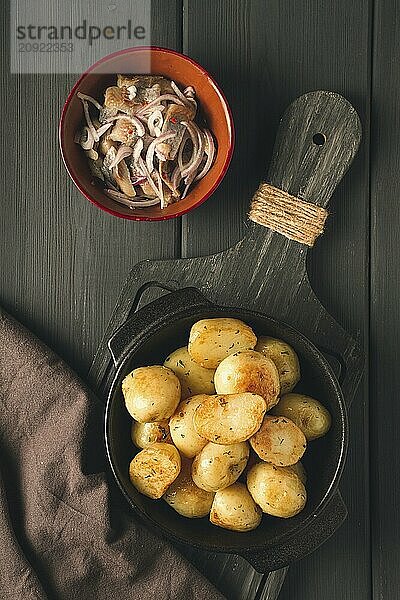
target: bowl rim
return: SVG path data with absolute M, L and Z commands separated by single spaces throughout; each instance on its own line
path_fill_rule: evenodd
M 163 221 L 179 217 L 197 208 L 211 196 L 223 180 L 230 164 L 233 155 L 235 144 L 235 131 L 232 111 L 224 93 L 216 81 L 197 61 L 178 51 L 164 47 L 151 45 L 149 46 L 138 46 L 126 48 L 109 54 L 103 57 L 94 63 L 82 73 L 71 89 L 64 103 L 61 113 L 58 130 L 59 136 L 59 144 L 64 165 L 71 179 L 80 192 L 84 197 L 98 208 L 114 216 L 128 220 L 139 221 Z M 227 120 L 230 132 L 230 145 L 228 149 L 227 156 L 220 173 L 215 182 L 205 194 L 194 204 L 173 214 L 156 216 L 142 216 L 134 214 L 124 214 L 105 206 L 93 197 L 88 194 L 79 181 L 72 172 L 70 163 L 65 150 L 64 129 L 67 111 L 72 99 L 75 95 L 76 91 L 83 80 L 99 65 L 116 56 L 137 52 L 138 51 L 159 51 L 181 57 L 201 71 L 212 83 L 216 89 L 222 101 L 227 116 Z M 179 202 L 175 203 L 178 207 Z
M 196 316 L 202 312 L 214 312 L 221 316 L 231 316 L 234 312 L 237 318 L 246 318 L 239 315 L 253 316 L 265 319 L 287 330 L 299 340 L 316 357 L 322 368 L 326 370 L 337 401 L 340 414 L 340 428 L 341 432 L 340 451 L 337 456 L 335 472 L 323 496 L 310 514 L 291 529 L 278 535 L 262 544 L 243 545 L 239 548 L 235 546 L 218 546 L 208 542 L 191 542 L 172 530 L 166 528 L 154 518 L 144 512 L 136 504 L 128 492 L 119 476 L 118 469 L 111 447 L 110 418 L 111 407 L 115 400 L 116 387 L 120 384 L 121 373 L 131 358 L 135 348 L 155 334 L 163 325 L 163 318 L 156 321 L 133 340 L 117 368 L 107 391 L 107 398 L 104 416 L 104 434 L 107 458 L 114 478 L 123 495 L 133 510 L 153 531 L 157 531 L 167 538 L 176 542 L 209 551 L 235 554 L 263 552 L 275 546 L 283 546 L 312 526 L 316 516 L 321 514 L 327 506 L 337 490 L 345 465 L 349 440 L 349 431 L 348 412 L 342 389 L 335 373 L 322 351 L 315 346 L 309 339 L 294 327 L 262 312 L 236 307 L 208 303 L 203 306 L 189 307 L 177 311 L 172 317 L 172 321 L 176 322 L 188 316 Z M 130 319 L 135 319 L 141 311 L 137 312 Z

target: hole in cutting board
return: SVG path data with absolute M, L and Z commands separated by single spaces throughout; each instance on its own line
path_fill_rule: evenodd
M 321 146 L 326 142 L 326 138 L 324 134 L 320 133 L 316 133 L 315 135 L 314 133 L 313 140 L 314 144 Z

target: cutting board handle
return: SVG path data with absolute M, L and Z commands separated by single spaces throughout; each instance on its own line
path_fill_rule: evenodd
M 295 100 L 287 109 L 281 120 L 266 181 L 272 185 L 288 193 L 321 207 L 326 207 L 336 187 L 349 167 L 359 147 L 362 132 L 359 116 L 351 104 L 342 96 L 336 93 L 325 91 L 314 91 L 303 95 Z

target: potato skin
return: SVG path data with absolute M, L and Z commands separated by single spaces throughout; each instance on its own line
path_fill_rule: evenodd
M 200 394 L 214 394 L 215 390 L 213 378 L 214 376 L 214 369 L 206 369 L 193 360 L 186 347 L 181 347 L 170 354 L 164 361 L 164 366 L 171 369 L 178 378 L 181 384 L 181 399 L 183 400 L 189 397 Z
M 222 361 L 216 370 L 214 378 L 215 387 L 218 394 L 231 394 L 247 392 L 251 392 L 259 395 L 263 397 L 269 410 L 277 403 L 280 389 L 279 375 L 276 367 L 272 360 L 253 350 L 235 353 Z
M 201 518 L 207 516 L 210 512 L 215 493 L 206 491 L 196 486 L 191 475 L 191 461 L 185 460 L 182 463 L 181 472 L 165 493 L 163 497 L 166 502 L 177 512 L 181 515 L 188 518 Z
M 329 431 L 331 424 L 331 417 L 329 412 L 320 402 L 313 398 L 305 395 L 291 393 L 284 395 L 272 411 L 274 415 L 284 416 L 292 420 L 303 432 L 308 441 L 316 439 L 324 435 Z
M 140 423 L 133 420 L 131 427 L 131 439 L 135 446 L 142 449 L 156 442 L 171 442 L 171 436 L 170 436 L 168 420 L 150 423 Z
M 172 444 L 162 443 L 155 443 L 140 451 L 132 460 L 129 467 L 129 474 L 131 482 L 138 491 L 147 496 L 153 499 L 158 499 L 162 497 L 165 492 L 179 474 L 181 467 L 181 459 L 178 451 Z
M 298 462 L 292 465 L 285 467 L 286 469 L 291 471 L 293 472 L 300 478 L 301 482 L 305 485 L 307 481 L 307 474 L 305 469 L 304 466 L 301 461 L 298 461 Z
M 230 445 L 220 445 L 209 442 L 195 458 L 192 464 L 192 477 L 195 484 L 206 491 L 215 492 L 232 484 L 237 480 L 245 468 L 249 455 L 249 447 L 247 443 L 243 442 Z
M 243 472 L 244 477 L 247 477 L 247 473 L 249 472 L 253 465 L 258 464 L 256 463 L 260 462 L 260 458 L 258 456 L 250 446 L 250 449 L 249 458 L 247 462 L 246 466 Z
M 206 368 L 215 369 L 223 359 L 235 352 L 254 348 L 257 342 L 257 338 L 251 327 L 238 319 L 230 318 L 212 318 L 200 320 L 193 325 L 190 332 L 188 347 L 188 352 L 195 362 Z
M 293 465 L 298 462 L 305 452 L 306 446 L 306 439 L 301 429 L 294 424 L 291 420 L 286 417 L 281 417 L 266 415 L 260 428 L 250 439 L 250 444 L 253 449 L 262 460 L 277 466 L 286 466 Z
M 276 366 L 279 374 L 280 384 L 280 391 L 281 395 L 291 392 L 300 379 L 300 367 L 298 358 L 296 353 L 291 346 L 282 340 L 265 336 L 260 336 L 254 349 L 272 360 Z
M 260 508 L 254 501 L 244 484 L 236 482 L 232 485 L 216 492 L 212 505 L 210 515 L 210 520 L 213 524 L 229 530 L 240 531 L 249 531 L 254 529 L 260 524 L 262 517 L 262 512 Z
M 292 517 L 299 513 L 304 508 L 306 501 L 306 489 L 298 476 L 291 470 L 286 467 L 278 467 L 264 462 L 260 462 L 252 467 L 247 476 L 247 486 L 250 493 L 254 500 L 261 508 L 263 512 L 277 517 L 286 518 Z
M 187 399 L 181 402 L 178 406 L 176 411 L 170 420 L 169 425 L 172 439 L 175 445 L 182 454 L 188 458 L 192 458 L 200 452 L 204 446 L 208 443 L 207 439 L 198 434 L 194 426 L 193 417 L 196 410 L 200 404 L 209 396 L 201 394 Z
M 198 434 L 204 438 L 217 444 L 232 444 L 244 441 L 250 438 L 260 428 L 266 409 L 266 402 L 261 396 L 251 393 L 207 396 L 195 410 L 193 420 L 194 427 Z
M 140 367 L 135 369 L 125 377 L 122 383 L 122 389 L 127 410 L 134 419 L 141 423 L 160 421 L 167 419 L 173 414 L 180 400 L 181 388 L 179 380 L 171 370 L 161 366 L 155 365 L 153 366 Z

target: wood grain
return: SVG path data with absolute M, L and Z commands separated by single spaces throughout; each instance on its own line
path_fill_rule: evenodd
M 86 372 L 124 280 L 133 264 L 149 256 L 170 257 L 179 252 L 179 222 L 175 220 L 164 223 L 138 223 L 115 218 L 99 210 L 82 197 L 70 180 L 63 165 L 58 145 L 58 123 L 62 106 L 76 76 L 60 75 L 10 75 L 8 66 L 9 40 L 8 14 L 4 16 L 2 36 L 2 74 L 1 98 L 10 128 L 1 138 L 2 156 L 7 157 L 8 167 L 1 178 L 4 207 L 0 224 L 2 271 L 0 303 L 37 334 L 82 374 Z M 153 2 L 153 42 L 178 48 L 181 43 L 181 6 L 178 0 L 165 5 L 161 1 Z
M 397 133 L 400 123 L 399 107 L 400 95 L 400 67 L 396 58 L 400 51 L 400 43 L 398 33 L 400 25 L 400 5 L 394 0 L 377 0 L 375 8 L 373 72 L 373 86 L 372 90 L 373 106 L 371 137 L 371 358 L 370 362 L 371 392 L 370 414 L 372 422 L 370 455 L 371 463 L 372 584 L 374 600 L 399 598 L 399 562 L 400 516 L 398 508 L 400 493 L 400 477 L 397 447 L 399 438 L 400 406 L 397 398 L 400 387 L 400 374 L 397 366 L 400 325 L 398 310 L 400 299 L 400 276 L 399 267 L 400 257 L 399 234 L 400 211 L 399 206 L 400 183 L 398 175 L 400 166 L 400 145 Z
M 249 199 L 265 174 L 278 121 L 284 109 L 296 96 L 313 89 L 328 89 L 341 93 L 352 102 L 361 116 L 364 132 L 364 140 L 368 140 L 370 37 L 370 4 L 362 1 L 329 3 L 312 0 L 295 2 L 263 1 L 205 1 L 201 3 L 187 0 L 184 27 L 184 49 L 202 63 L 220 82 L 233 109 L 237 138 L 236 149 L 231 168 L 222 185 L 204 206 L 184 219 L 183 240 L 183 256 L 193 256 L 227 248 L 242 236 Z M 329 599 L 370 598 L 370 564 L 368 478 L 368 391 L 366 381 L 350 412 L 351 440 L 347 464 L 341 487 L 349 512 L 349 518 L 333 539 L 316 553 L 292 567 L 282 590 L 282 599 L 306 600 L 323 597 Z M 350 174 L 335 194 L 326 233 L 317 243 L 310 258 L 309 270 L 313 286 L 325 306 L 350 332 L 359 336 L 368 351 L 368 142 L 364 144 Z

